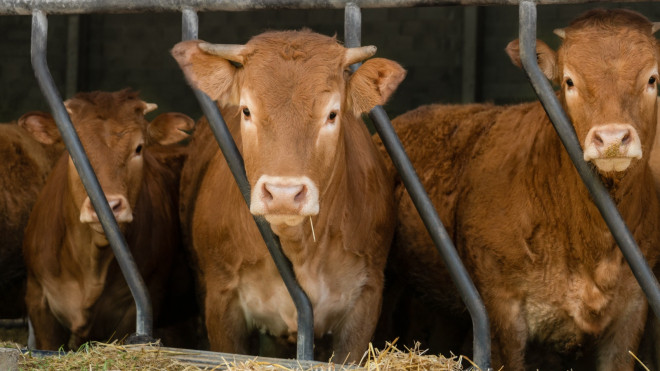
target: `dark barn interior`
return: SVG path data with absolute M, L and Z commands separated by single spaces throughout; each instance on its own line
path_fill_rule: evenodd
M 518 6 L 447 6 L 408 8 L 362 9 L 362 45 L 375 45 L 378 49 L 376 56 L 398 61 L 407 71 L 407 76 L 385 108 L 391 118 L 424 104 L 485 102 L 511 104 L 534 100 L 536 96 L 523 71 L 512 64 L 504 51 L 508 42 L 518 37 Z M 139 14 L 49 15 L 48 63 L 58 89 L 64 100 L 77 92 L 99 90 L 114 91 L 129 87 L 139 91 L 145 101 L 157 104 L 159 108 L 147 117 L 152 119 L 162 112 L 181 112 L 196 119 L 203 116 L 199 104 L 169 51 L 181 38 L 181 13 L 147 13 Z M 288 10 L 282 9 L 233 12 L 199 12 L 200 39 L 217 43 L 239 44 L 264 31 L 307 28 L 343 40 L 344 10 Z M 3 61 L 0 65 L 0 122 L 7 123 L 17 120 L 24 113 L 37 110 L 50 111 L 36 81 L 30 61 L 31 16 L 2 15 L 0 19 L 0 44 Z M 435 309 L 425 308 L 405 289 L 389 282 L 386 289 L 399 300 L 407 301 L 407 305 L 385 312 L 391 322 L 389 328 L 381 328 L 375 335 L 375 345 L 381 347 L 394 334 L 401 337 L 400 343 L 411 346 L 414 340 L 424 340 L 432 352 L 449 352 L 444 341 L 446 336 L 458 336 L 447 324 L 434 321 Z M 539 5 L 537 38 L 556 48 L 560 42 L 553 29 L 565 26 L 578 15 L 592 8 L 626 8 L 640 12 L 652 21 L 660 20 L 660 7 L 654 2 L 592 3 L 552 5 Z M 464 349 L 451 349 L 456 353 L 471 353 L 469 333 Z M 408 323 L 408 319 L 417 317 L 429 320 Z

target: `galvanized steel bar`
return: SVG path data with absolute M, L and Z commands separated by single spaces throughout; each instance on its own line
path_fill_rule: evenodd
M 435 245 L 445 262 L 466 306 L 472 317 L 474 337 L 473 339 L 474 351 L 473 359 L 482 370 L 488 370 L 490 366 L 490 332 L 488 316 L 481 298 L 460 259 L 451 240 L 438 216 L 405 151 L 385 111 L 381 106 L 377 106 L 370 113 L 371 119 L 402 179 Z M 359 47 L 361 43 L 361 15 L 360 8 L 356 3 L 352 2 L 345 6 L 344 42 L 346 47 Z M 356 63 L 350 67 L 352 71 L 356 71 L 360 64 Z
M 354 2 L 350 2 L 345 6 L 344 13 L 344 45 L 349 48 L 361 46 L 361 8 Z M 356 63 L 350 66 L 351 71 L 354 72 L 362 63 Z
M 314 323 L 312 307 L 308 297 L 296 280 L 291 262 L 282 251 L 279 239 L 272 231 L 268 222 L 262 217 L 255 217 L 254 219 L 279 272 L 294 303 L 298 314 L 297 319 L 298 330 L 297 335 L 297 358 L 301 360 L 313 360 Z M 193 89 L 215 137 L 244 198 L 249 208 L 251 189 L 246 176 L 243 159 L 224 120 L 215 103 L 205 94 L 197 89 Z M 196 39 L 198 35 L 198 18 L 193 8 L 183 8 L 182 13 L 182 40 Z
M 170 12 L 179 12 L 188 7 L 197 11 L 243 11 L 259 9 L 343 9 L 349 3 L 354 3 L 361 8 L 384 8 L 459 5 L 518 5 L 521 0 L 238 0 L 93 0 L 0 0 L 0 14 L 30 15 L 34 9 L 39 9 L 49 14 L 117 13 Z M 536 0 L 538 4 L 570 4 L 595 2 L 593 0 Z M 641 2 L 646 0 L 617 0 L 617 2 Z
M 660 318 L 660 288 L 657 280 L 637 245 L 632 235 L 626 226 L 608 192 L 597 174 L 583 159 L 583 154 L 580 144 L 573 127 L 556 96 L 549 82 L 538 66 L 536 50 L 536 4 L 532 1 L 522 1 L 519 8 L 519 23 L 520 51 L 522 63 L 530 81 L 569 155 L 595 203 L 604 219 L 642 289 L 646 295 L 656 317 Z
M 466 305 L 472 319 L 474 335 L 473 341 L 474 351 L 473 357 L 476 364 L 483 370 L 488 370 L 491 366 L 490 356 L 491 350 L 489 319 L 483 302 L 476 288 L 462 262 L 432 203 L 418 177 L 384 109 L 380 106 L 376 106 L 369 114 L 382 141 L 400 175 L 407 190 L 435 245 L 442 257 L 463 301 Z
M 46 57 L 48 24 L 46 14 L 40 10 L 34 10 L 32 19 L 31 58 L 34 71 L 40 87 L 50 107 L 63 140 L 82 181 L 83 185 L 98 216 L 111 247 L 136 303 L 136 334 L 131 337 L 138 342 L 152 341 L 153 320 L 152 307 L 148 292 L 107 201 L 79 139 L 49 71 Z

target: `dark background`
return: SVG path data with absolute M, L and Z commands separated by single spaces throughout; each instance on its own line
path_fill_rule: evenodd
M 534 99 L 534 94 L 522 71 L 512 65 L 504 51 L 508 42 L 518 37 L 518 6 L 489 6 L 485 7 L 440 7 L 416 8 L 363 9 L 362 45 L 372 44 L 378 47 L 377 56 L 396 60 L 408 70 L 408 75 L 386 108 L 392 117 L 423 104 L 438 102 L 457 103 L 474 101 L 478 102 L 513 103 Z M 103 90 L 115 91 L 127 86 L 141 91 L 143 99 L 158 104 L 160 108 L 151 116 L 167 111 L 179 111 L 198 119 L 201 110 L 168 50 L 181 39 L 181 15 L 177 13 L 149 13 L 145 14 L 95 14 L 75 16 L 49 16 L 48 59 L 53 76 L 63 97 L 69 97 L 76 91 Z M 260 10 L 245 12 L 218 12 L 200 13 L 200 38 L 214 43 L 245 43 L 252 36 L 270 29 L 299 29 L 304 27 L 343 39 L 343 10 Z M 9 122 L 32 110 L 47 110 L 47 105 L 39 90 L 31 68 L 29 52 L 30 48 L 31 16 L 0 16 L 0 85 L 0 122 Z M 639 11 L 652 20 L 660 20 L 660 3 L 600 3 L 569 5 L 538 5 L 538 37 L 554 48 L 558 45 L 558 37 L 551 33 L 554 28 L 566 26 L 571 20 L 586 10 L 596 7 L 625 7 Z

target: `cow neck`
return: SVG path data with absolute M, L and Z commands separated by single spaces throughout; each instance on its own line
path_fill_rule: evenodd
M 325 187 L 319 189 L 319 214 L 310 217 L 305 218 L 301 224 L 292 227 L 284 225 L 271 226 L 274 233 L 278 235 L 284 252 L 294 265 L 303 263 L 311 252 L 316 254 L 327 245 L 330 238 L 338 233 L 341 228 L 341 223 L 330 223 L 329 220 L 343 220 L 342 216 L 336 214 L 343 212 L 345 197 L 347 190 L 345 139 L 346 130 L 342 130 L 341 136 L 336 148 L 337 154 L 331 171 L 327 179 Z M 312 233 L 312 224 L 314 229 Z
M 91 229 L 89 225 L 80 222 L 79 217 L 80 211 L 76 206 L 70 192 L 65 192 L 64 212 L 66 229 L 64 243 L 64 248 L 71 261 L 77 263 L 78 269 L 84 280 L 83 280 L 86 290 L 93 290 L 94 293 L 90 292 L 85 296 L 90 298 L 99 296 L 105 282 L 105 280 L 110 263 L 114 260 L 114 255 L 104 234 L 101 234 Z

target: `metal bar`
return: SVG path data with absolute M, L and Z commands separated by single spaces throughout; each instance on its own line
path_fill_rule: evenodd
M 255 217 L 253 217 L 279 272 L 294 303 L 298 314 L 297 321 L 298 326 L 297 339 L 297 358 L 301 360 L 313 360 L 314 323 L 312 307 L 308 297 L 296 280 L 291 263 L 282 251 L 278 237 L 274 235 L 268 222 L 262 217 Z M 223 154 L 243 196 L 248 207 L 250 203 L 250 186 L 247 179 L 242 156 L 238 150 L 231 134 L 215 103 L 205 94 L 197 89 L 193 89 Z M 198 35 L 198 18 L 193 8 L 183 8 L 182 13 L 182 40 L 196 39 Z
M 107 238 L 136 303 L 136 334 L 132 337 L 137 341 L 151 341 L 153 322 L 152 308 L 146 287 L 138 271 L 137 267 L 122 235 L 107 201 L 70 119 L 50 73 L 46 59 L 48 22 L 45 13 L 40 10 L 35 10 L 32 19 L 31 54 L 32 65 L 41 90 L 49 104 L 59 130 L 92 204 L 98 215 L 104 231 Z
M 354 2 L 350 2 L 346 4 L 344 11 L 344 46 L 351 48 L 361 46 L 361 8 Z M 356 63 L 350 66 L 350 71 L 355 72 L 362 63 Z
M 115 13 L 173 12 L 178 12 L 187 7 L 200 11 L 241 11 L 261 9 L 341 9 L 352 2 L 361 8 L 382 8 L 457 5 L 517 5 L 523 0 L 267 0 L 161 0 L 0 0 L 0 14 L 15 15 L 31 15 L 33 10 L 39 9 L 49 14 Z M 570 4 L 595 2 L 593 0 L 536 0 L 538 4 Z M 615 2 L 641 2 L 649 0 L 618 0 Z
M 594 202 L 598 208 L 648 300 L 656 316 L 660 319 L 660 288 L 657 280 L 620 215 L 607 190 L 594 170 L 583 159 L 583 154 L 580 144 L 573 127 L 556 96 L 549 82 L 538 66 L 536 51 L 536 4 L 532 1 L 522 1 L 519 8 L 520 26 L 519 30 L 520 38 L 520 51 L 522 63 L 530 81 L 578 172 L 589 191 Z
M 472 318 L 474 337 L 473 341 L 474 351 L 473 357 L 476 364 L 483 370 L 488 370 L 491 366 L 490 356 L 491 350 L 489 319 L 483 302 L 476 288 L 456 251 L 452 241 L 439 218 L 435 209 L 416 173 L 387 115 L 381 106 L 376 106 L 369 114 L 382 141 L 401 177 L 405 186 L 437 249 L 441 255 L 457 288 Z
M 385 111 L 381 106 L 377 106 L 369 113 L 374 125 L 403 180 L 405 185 L 437 248 L 447 265 L 453 280 L 457 285 L 462 298 L 465 303 L 472 317 L 474 337 L 474 361 L 484 370 L 488 370 L 490 366 L 490 331 L 488 317 L 483 303 L 474 285 L 462 263 L 447 232 L 441 222 L 404 149 Z M 346 47 L 359 47 L 361 43 L 361 15 L 360 8 L 356 3 L 352 2 L 345 6 L 344 42 Z M 350 67 L 353 72 L 358 69 L 360 64 L 356 63 Z

